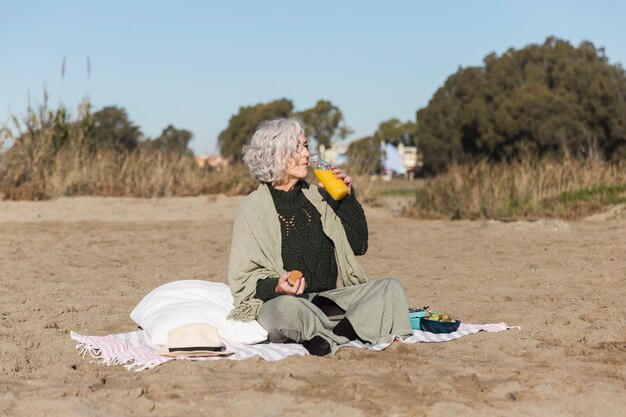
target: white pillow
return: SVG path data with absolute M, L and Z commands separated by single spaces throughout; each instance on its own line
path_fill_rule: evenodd
M 253 344 L 261 342 L 267 339 L 267 332 L 257 321 L 245 322 L 226 319 L 233 307 L 232 294 L 227 284 L 197 280 L 182 280 L 171 282 L 158 287 L 151 291 L 133 310 L 130 315 L 131 319 L 144 329 L 150 337 L 152 344 L 159 345 L 167 345 L 167 333 L 175 328 L 192 323 L 205 323 L 217 328 L 221 339 L 227 344 Z

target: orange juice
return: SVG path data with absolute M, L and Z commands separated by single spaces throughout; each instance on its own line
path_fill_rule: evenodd
M 329 193 L 332 198 L 337 201 L 342 199 L 348 194 L 349 190 L 348 186 L 341 180 L 336 177 L 331 170 L 318 169 L 314 169 L 314 173 L 319 180 L 324 186 L 325 190 Z

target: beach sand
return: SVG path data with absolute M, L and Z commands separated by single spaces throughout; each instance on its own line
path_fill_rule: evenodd
M 383 352 L 346 348 L 329 357 L 292 357 L 273 363 L 254 358 L 246 361 L 172 362 L 140 373 L 128 372 L 124 367 L 96 365 L 80 357 L 68 332 L 99 335 L 136 330 L 128 315 L 145 294 L 160 284 L 179 279 L 199 279 L 225 282 L 233 214 L 242 197 L 207 196 L 150 200 L 109 198 L 67 198 L 46 202 L 0 202 L 0 414 L 14 416 L 109 416 L 134 415 L 187 416 L 201 415 L 236 416 L 297 415 L 326 416 L 592 416 L 624 416 L 626 399 L 626 219 L 606 220 L 512 222 L 422 221 L 395 216 L 386 208 L 366 208 L 370 230 L 370 248 L 361 261 L 370 278 L 393 276 L 399 278 L 407 290 L 410 304 L 447 312 L 467 323 L 507 322 L 522 329 L 471 335 L 449 343 L 395 344 Z

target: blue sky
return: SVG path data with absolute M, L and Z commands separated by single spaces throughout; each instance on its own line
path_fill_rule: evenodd
M 500 54 L 510 48 L 521 48 L 530 43 L 542 43 L 550 34 L 576 44 L 585 39 L 604 49 L 611 63 L 626 64 L 626 1 L 443 1 L 271 1 L 86 1 L 0 0 L 0 124 L 6 121 L 9 114 L 24 115 L 30 93 L 31 102 L 41 102 L 45 84 L 53 106 L 62 100 L 72 111 L 87 93 L 96 109 L 109 105 L 122 106 L 147 137 L 156 137 L 168 123 L 194 132 L 191 148 L 197 153 L 217 153 L 216 137 L 240 107 L 285 97 L 292 100 L 297 110 L 307 109 L 319 99 L 329 99 L 343 111 L 347 123 L 355 132 L 348 140 L 372 134 L 380 122 L 393 117 L 413 121 L 416 110 L 426 105 L 438 87 L 460 67 L 480 65 L 485 55 L 492 52 Z M 64 83 L 60 75 L 63 58 L 67 59 Z M 91 59 L 91 78 L 87 78 L 86 59 Z

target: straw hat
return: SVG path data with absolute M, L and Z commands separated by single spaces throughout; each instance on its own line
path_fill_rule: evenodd
M 235 353 L 226 350 L 222 343 L 216 328 L 207 324 L 201 323 L 193 323 L 172 329 L 168 333 L 167 344 L 157 351 L 157 354 L 165 356 L 176 357 L 180 356 L 189 357 L 227 356 Z

